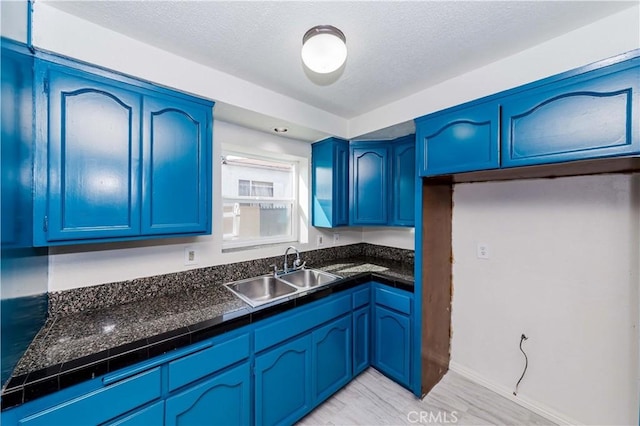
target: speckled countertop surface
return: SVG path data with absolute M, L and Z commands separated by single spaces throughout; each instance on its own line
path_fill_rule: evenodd
M 229 329 L 241 326 L 257 320 L 268 310 L 263 307 L 253 308 L 241 300 L 220 283 L 214 282 L 209 285 L 180 293 L 148 298 L 137 302 L 50 318 L 43 327 L 18 363 L 11 378 L 3 390 L 3 409 L 11 405 L 11 395 L 17 400 L 19 396 L 10 394 L 22 386 L 23 396 L 17 404 L 81 381 L 83 371 L 92 366 L 90 378 L 118 368 L 118 364 L 128 365 L 194 342 L 196 338 L 193 333 L 204 332 L 199 338 L 207 338 L 206 331 L 221 325 Z M 335 283 L 337 292 L 341 282 L 355 282 L 358 278 L 377 277 L 387 280 L 387 284 L 400 286 L 412 291 L 413 281 L 413 265 L 377 258 L 359 257 L 335 260 L 308 266 L 335 274 L 347 279 Z M 305 294 L 280 301 L 295 308 L 295 298 L 314 297 L 311 291 Z M 318 292 L 327 292 L 326 287 L 321 287 Z M 272 308 L 279 302 L 266 306 Z M 41 385 L 34 388 L 33 383 Z M 315 298 L 325 297 L 319 294 Z M 30 388 L 34 394 L 29 395 Z

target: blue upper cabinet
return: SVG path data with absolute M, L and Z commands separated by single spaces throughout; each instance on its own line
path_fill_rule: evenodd
M 523 166 L 566 161 L 635 154 L 640 153 L 640 96 L 637 92 L 640 88 L 640 60 L 630 61 L 572 77 L 506 98 L 503 105 L 502 167 Z
M 391 140 L 379 141 L 356 141 L 350 143 L 350 180 L 351 184 L 350 211 L 350 224 L 362 226 L 414 226 L 414 210 L 416 171 L 415 156 L 415 134 Z
M 350 198 L 350 225 L 387 225 L 389 220 L 388 212 L 389 180 L 389 149 L 387 145 L 376 142 L 352 142 L 350 146 L 351 165 L 350 172 L 351 189 Z
M 211 232 L 211 103 L 165 92 L 156 93 L 146 88 L 122 81 L 115 74 L 113 79 L 86 70 L 36 59 L 36 136 L 34 210 L 34 246 L 40 246 L 139 239 L 166 236 L 207 234 Z
M 330 138 L 312 145 L 312 225 L 318 227 L 334 227 L 348 225 L 349 219 L 349 145 L 347 141 L 336 138 Z
M 44 180 L 40 183 L 46 186 L 41 222 L 36 222 L 34 235 L 42 237 L 36 242 L 43 245 L 55 241 L 136 236 L 140 231 L 139 213 L 140 205 L 140 115 L 141 97 L 120 87 L 97 80 L 86 74 L 54 67 L 48 70 L 42 62 L 37 61 L 37 96 L 46 91 L 49 96 L 40 96 L 36 109 L 38 123 L 50 123 L 38 129 L 47 146 L 37 143 L 36 175 Z M 41 158 L 47 151 L 49 157 Z
M 417 153 L 419 161 L 419 168 L 418 172 L 420 176 L 431 176 L 454 173 L 498 168 L 500 164 L 499 154 L 500 120 L 500 109 L 496 103 L 485 103 L 466 108 L 450 110 L 443 113 L 439 113 L 416 120 L 416 129 Z
M 418 174 L 426 177 L 495 169 L 621 156 L 638 155 L 640 149 L 640 49 L 628 53 L 485 98 L 416 119 Z
M 142 228 L 143 234 L 190 233 L 210 232 L 210 192 L 206 183 L 210 175 L 211 153 L 209 149 L 211 145 L 210 114 L 200 108 L 178 100 L 145 96 L 143 110 L 143 205 Z
M 414 226 L 416 166 L 415 155 L 415 136 L 413 134 L 394 140 L 391 146 L 392 148 L 392 182 L 393 186 L 391 208 L 392 217 L 390 224 L 396 226 Z

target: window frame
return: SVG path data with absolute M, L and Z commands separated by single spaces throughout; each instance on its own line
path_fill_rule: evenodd
M 291 204 L 290 224 L 291 228 L 291 234 L 285 236 L 263 237 L 250 239 L 234 240 L 227 239 L 228 234 L 222 233 L 222 251 L 246 248 L 248 249 L 257 247 L 285 243 L 297 243 L 300 239 L 300 228 L 299 224 L 300 220 L 300 202 L 299 183 L 301 166 L 299 161 L 294 159 L 277 157 L 275 153 L 271 154 L 264 152 L 258 154 L 245 152 L 228 147 L 222 149 L 222 159 L 229 155 L 289 165 L 292 167 L 292 198 L 252 196 L 225 197 L 221 190 L 221 205 L 223 226 L 222 230 L 224 231 L 224 220 L 234 213 L 225 213 L 224 208 L 225 204 L 232 203 L 250 203 Z M 224 170 L 224 163 L 221 168 L 221 175 L 220 184 L 222 186 Z M 235 232 L 239 225 L 234 222 L 233 228 Z M 251 186 L 252 179 L 244 179 L 249 181 Z

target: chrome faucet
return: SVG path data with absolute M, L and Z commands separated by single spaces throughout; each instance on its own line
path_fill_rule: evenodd
M 305 266 L 306 262 L 302 262 L 300 257 L 300 253 L 297 248 L 293 246 L 289 246 L 286 250 L 284 255 L 284 259 L 283 272 L 286 273 L 300 269 L 301 269 Z M 296 254 L 296 258 L 293 263 L 293 268 L 289 270 L 288 263 L 288 258 L 289 250 L 294 250 Z

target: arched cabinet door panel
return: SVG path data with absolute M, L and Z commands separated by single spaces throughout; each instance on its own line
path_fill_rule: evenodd
M 420 176 L 431 176 L 499 168 L 500 163 L 499 152 L 500 122 L 500 109 L 498 104 L 488 103 L 473 106 L 427 117 L 416 120 L 416 143 L 418 163 L 418 172 Z
M 544 86 L 505 99 L 503 106 L 502 167 L 524 166 L 594 158 L 636 154 L 640 152 L 640 69 L 636 59 L 636 65 L 630 68 L 627 63 L 614 67 L 619 70 L 599 70 Z
M 292 424 L 311 409 L 313 403 L 311 378 L 312 364 L 312 346 L 311 335 L 307 334 L 290 342 L 277 347 L 255 358 L 255 422 L 256 426 L 285 425 Z
M 219 374 L 197 385 L 189 387 L 186 391 L 177 394 L 167 399 L 165 411 L 165 426 L 174 426 L 219 425 L 241 426 L 250 424 L 251 402 L 251 380 L 249 363 L 244 363 L 226 372 Z
M 378 143 L 352 143 L 350 149 L 351 160 L 350 179 L 351 183 L 350 202 L 350 225 L 386 225 L 388 221 L 389 185 L 388 148 Z
M 47 192 L 39 195 L 46 198 L 40 218 L 43 222 L 36 221 L 34 229 L 48 241 L 73 240 L 134 236 L 140 233 L 139 213 L 140 205 L 140 96 L 117 86 L 98 81 L 81 72 L 66 71 L 53 66 L 48 72 L 44 69 L 37 73 L 37 102 L 42 108 L 37 108 L 37 156 L 47 156 L 36 162 L 38 169 L 36 173 Z
M 211 155 L 207 141 L 208 125 L 207 115 L 202 109 L 191 106 L 178 100 L 145 97 L 143 111 L 143 157 L 144 169 L 142 230 L 144 234 L 195 233 L 206 231 L 209 225 L 210 207 L 208 187 L 205 183 L 209 172 Z
M 374 354 L 372 362 L 373 366 L 391 378 L 408 387 L 410 384 L 410 350 L 411 346 L 410 337 L 410 322 L 409 317 L 380 306 L 375 306 L 374 319 Z

